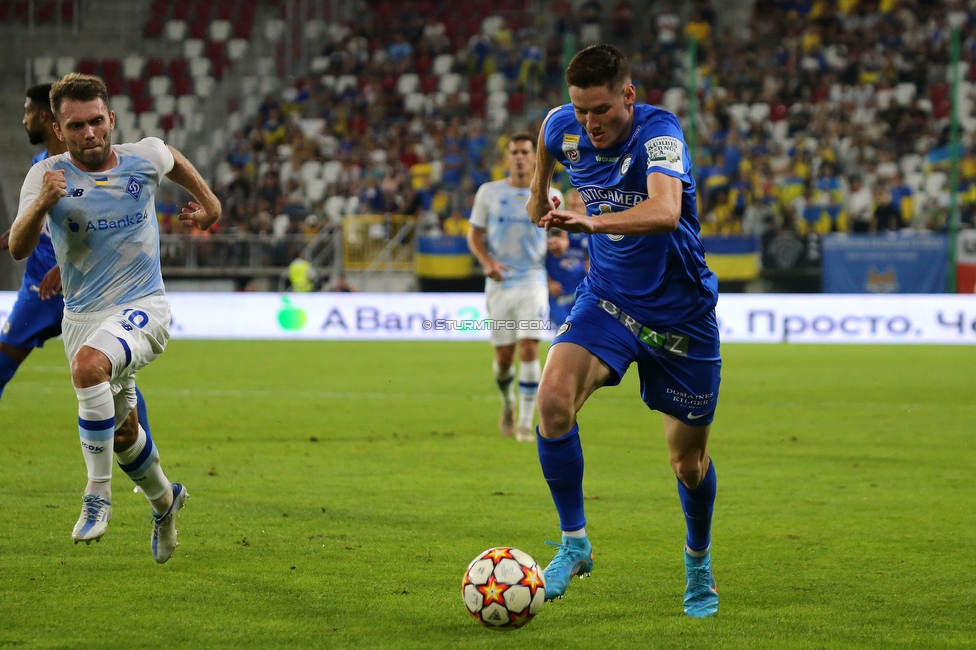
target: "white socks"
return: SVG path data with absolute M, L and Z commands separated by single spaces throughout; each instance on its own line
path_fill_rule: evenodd
M 110 501 L 115 423 L 115 411 L 113 395 L 108 381 L 88 388 L 75 388 L 79 404 L 79 431 L 81 446 L 88 472 L 88 483 L 85 494 L 96 494 Z
M 157 450 L 151 437 L 140 424 L 138 431 L 138 436 L 135 443 L 127 449 L 117 453 L 116 457 L 121 468 L 143 491 L 157 513 L 161 514 L 168 508 L 172 498 L 171 493 L 172 488 L 170 482 L 162 471 Z
M 541 362 L 537 359 L 529 362 L 521 362 L 519 372 L 519 412 L 517 425 L 521 429 L 532 429 L 536 405 L 536 397 L 541 374 Z

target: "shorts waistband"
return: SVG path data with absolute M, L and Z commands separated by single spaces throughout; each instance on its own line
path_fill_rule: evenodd
M 161 301 L 160 306 L 164 306 L 168 308 L 168 302 L 165 295 L 154 294 L 123 303 L 119 304 L 107 309 L 88 312 L 72 312 L 66 309 L 63 312 L 65 320 L 75 323 L 89 323 L 102 321 L 112 316 L 123 309 L 132 307 L 135 308 L 147 306 L 147 303 L 151 304 L 155 301 Z
M 617 320 L 637 338 L 642 342 L 656 348 L 661 348 L 673 354 L 680 356 L 687 356 L 691 337 L 683 334 L 659 333 L 640 323 L 609 301 L 602 299 L 598 299 L 598 304 L 604 311 Z

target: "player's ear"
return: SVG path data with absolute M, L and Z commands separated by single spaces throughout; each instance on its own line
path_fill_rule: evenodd
M 110 110 L 109 113 L 110 120 L 109 121 L 109 128 L 110 132 L 114 131 L 115 125 L 115 115 L 114 110 Z
M 65 138 L 61 130 L 58 120 L 54 117 L 52 124 L 54 132 L 60 141 L 64 142 Z
M 636 102 L 636 90 L 635 86 L 631 82 L 625 86 L 624 93 L 625 105 L 630 106 L 634 105 Z

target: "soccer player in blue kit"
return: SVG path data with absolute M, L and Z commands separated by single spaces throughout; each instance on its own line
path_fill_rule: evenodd
M 159 454 L 151 436 L 137 422 L 134 374 L 162 353 L 169 339 L 170 309 L 164 291 L 160 267 L 158 229 L 155 214 L 155 192 L 164 175 L 189 191 L 201 204 L 191 202 L 178 218 L 205 230 L 220 217 L 221 205 L 195 168 L 179 152 L 153 137 L 131 144 L 111 145 L 114 121 L 105 84 L 97 77 L 71 73 L 53 84 L 50 95 L 57 135 L 68 151 L 33 165 L 22 187 L 18 213 L 10 231 L 9 250 L 16 260 L 32 254 L 44 229 L 49 227 L 62 277 L 65 303 L 63 337 L 79 408 L 78 429 L 88 477 L 80 516 L 71 534 L 75 543 L 101 539 L 112 516 L 111 480 L 114 455 L 123 471 L 141 488 L 152 508 L 151 550 L 157 563 L 167 562 L 177 546 L 176 516 L 188 496 L 182 484 L 170 482 L 160 466 Z
M 588 233 L 591 266 L 568 320 L 559 330 L 548 355 L 537 396 L 540 424 L 536 433 L 540 462 L 560 519 L 562 543 L 545 571 L 547 600 L 562 597 L 573 575 L 588 575 L 593 567 L 592 545 L 586 535 L 582 485 L 584 464 L 576 413 L 599 386 L 618 384 L 632 361 L 637 363 L 643 402 L 662 413 L 670 460 L 687 526 L 684 553 L 686 576 L 684 612 L 701 619 L 717 614 L 718 599 L 710 561 L 710 528 L 716 488 L 715 468 L 708 454 L 707 441 L 716 406 L 720 379 L 719 337 L 714 309 L 717 301 L 717 279 L 705 264 L 689 153 L 675 115 L 648 105 L 637 105 L 626 56 L 613 46 L 600 44 L 584 48 L 570 61 L 565 74 L 571 103 L 552 110 L 543 123 L 528 213 L 540 227 Z M 556 161 L 564 165 L 587 207 L 587 215 L 559 208 L 546 194 Z
M 589 266 L 588 253 L 588 236 L 580 232 L 566 233 L 558 229 L 550 229 L 549 234 L 546 261 L 546 271 L 548 276 L 550 319 L 556 327 L 561 326 L 567 319 L 576 299 L 576 291 L 586 274 Z M 566 209 L 580 213 L 585 212 L 585 207 L 576 190 L 571 188 L 566 194 Z
M 43 227 L 38 244 L 27 260 L 25 272 L 16 302 L 7 320 L 0 328 L 0 396 L 23 362 L 34 348 L 43 347 L 44 342 L 61 334 L 61 329 L 64 301 L 61 295 L 61 275 L 48 229 Z M 49 157 L 63 153 L 67 149 L 54 132 L 54 118 L 49 99 L 51 84 L 40 84 L 27 89 L 23 122 L 31 144 L 43 144 L 45 148 L 31 159 L 32 165 Z M 139 422 L 146 431 L 150 431 L 144 398 L 136 387 Z M 9 230 L 0 237 L 0 251 L 7 249 Z

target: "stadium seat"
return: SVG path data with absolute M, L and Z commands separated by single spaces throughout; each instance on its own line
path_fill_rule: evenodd
M 342 172 L 343 166 L 342 161 L 330 160 L 323 164 L 322 171 L 322 179 L 330 186 L 338 182 Z
M 190 116 L 196 113 L 198 109 L 197 107 L 198 101 L 197 97 L 190 95 L 186 95 L 184 96 L 179 96 L 176 101 L 176 111 L 184 117 L 184 122 Z
M 176 79 L 188 76 L 189 72 L 189 63 L 186 59 L 179 57 L 175 58 L 169 60 L 168 73 L 171 79 L 175 80 Z
M 54 74 L 58 77 L 62 77 L 67 74 L 76 70 L 77 64 L 77 58 L 70 56 L 58 56 L 55 60 L 55 70 Z
M 183 49 L 183 57 L 187 59 L 191 59 L 200 57 L 204 55 L 204 41 L 200 39 L 188 39 L 183 42 L 182 51 Z
M 305 189 L 306 207 L 311 208 L 322 201 L 325 197 L 328 187 L 326 181 L 320 178 L 316 178 L 310 180 L 305 183 Z
M 246 39 L 238 38 L 232 38 L 227 43 L 227 58 L 231 61 L 238 61 L 245 55 L 248 48 L 248 42 Z
M 494 72 L 487 79 L 486 89 L 488 93 L 506 90 L 507 84 L 506 80 L 503 74 L 499 72 Z
M 275 74 L 275 59 L 269 55 L 258 59 L 256 66 L 257 76 L 262 77 Z
M 122 67 L 123 77 L 128 80 L 133 79 L 138 79 L 142 77 L 144 66 L 145 68 L 145 60 L 143 57 L 133 54 L 132 54 L 125 57 Z
M 424 94 L 428 94 L 436 92 L 439 82 L 439 78 L 435 75 L 429 74 L 420 77 L 420 92 Z
M 137 116 L 127 108 L 123 109 L 119 104 L 118 101 L 121 97 L 113 100 L 112 104 L 116 119 L 116 129 L 122 129 L 126 131 L 130 131 L 137 128 Z
M 170 42 L 176 43 L 184 40 L 188 33 L 187 23 L 182 20 L 173 19 L 166 22 L 164 32 L 165 38 Z
M 133 110 L 137 117 L 146 112 L 151 112 L 153 104 L 153 99 L 146 97 L 139 97 L 133 99 Z
M 212 68 L 212 63 L 210 59 L 205 57 L 199 57 L 189 60 L 189 68 L 190 76 L 195 79 L 209 76 Z
M 147 59 L 145 75 L 149 78 L 166 74 L 166 62 L 161 58 L 155 57 Z
M 665 109 L 673 113 L 678 113 L 685 100 L 686 92 L 684 88 L 680 87 L 672 87 L 665 91 L 663 97 L 663 105 Z
M 312 138 L 316 136 L 326 124 L 326 120 L 323 118 L 303 118 L 298 121 L 298 125 L 305 137 Z
M 473 93 L 484 93 L 486 88 L 487 78 L 483 73 L 476 73 L 469 76 L 469 90 Z
M 148 82 L 148 89 L 150 97 L 154 98 L 163 95 L 170 94 L 172 82 L 169 76 L 162 75 L 151 77 Z
M 469 106 L 471 111 L 476 115 L 483 117 L 485 112 L 487 96 L 484 92 L 471 92 L 469 100 Z
M 132 114 L 132 100 L 128 95 L 122 94 L 110 97 L 111 107 L 115 111 L 117 122 L 119 118 L 119 115 L 125 113 Z
M 327 218 L 331 221 L 339 223 L 344 215 L 344 211 L 346 204 L 346 197 L 335 195 L 330 197 L 325 201 L 324 211 Z M 386 229 L 382 228 L 382 224 L 372 224 L 381 226 L 382 231 L 376 239 L 385 239 L 386 235 Z
M 752 123 L 763 123 L 770 117 L 771 108 L 769 104 L 764 102 L 759 102 L 751 105 L 749 109 L 749 118 Z
M 104 81 L 106 85 L 106 89 L 110 97 L 116 96 L 122 94 L 124 86 L 122 78 L 115 76 L 117 77 L 105 77 Z
M 439 78 L 438 91 L 449 95 L 456 92 L 460 89 L 462 77 L 457 73 L 443 73 Z
M 509 117 L 507 110 L 503 107 L 489 107 L 487 113 L 487 118 L 490 129 L 502 129 L 508 121 Z
M 322 74 L 329 70 L 331 61 L 329 57 L 324 55 L 317 55 L 311 60 L 309 72 L 313 74 Z
M 420 83 L 420 78 L 416 73 L 408 72 L 399 76 L 396 86 L 398 94 L 405 96 L 415 92 L 419 89 Z
M 176 110 L 176 97 L 172 95 L 167 95 L 162 95 L 154 96 L 154 111 L 163 116 L 171 114 Z
M 948 178 L 946 172 L 936 171 L 925 176 L 923 191 L 931 197 L 936 197 L 940 195 L 947 184 Z
M 523 113 L 525 96 L 523 92 L 519 91 L 511 94 L 508 99 L 507 108 L 510 114 L 517 115 Z
M 143 30 L 143 36 L 150 38 L 157 38 L 162 35 L 165 27 L 165 21 L 162 17 L 156 16 L 151 16 L 144 25 Z
M 494 108 L 503 108 L 507 106 L 508 100 L 508 93 L 504 91 L 494 91 L 490 93 L 489 92 L 486 104 L 489 111 L 490 111 Z
M 899 83 L 895 88 L 895 100 L 898 105 L 902 107 L 908 107 L 915 98 L 917 90 L 916 85 L 910 82 L 905 82 L 903 83 Z
M 173 94 L 178 97 L 193 94 L 193 82 L 192 78 L 185 76 L 173 78 Z
M 300 176 L 302 181 L 306 183 L 314 179 L 321 178 L 322 166 L 321 162 L 314 160 L 310 160 L 302 163 L 300 170 Z
M 121 78 L 121 60 L 117 58 L 106 58 L 101 61 L 102 74 L 105 79 L 112 78 Z
M 656 87 L 653 87 L 648 89 L 645 95 L 645 99 L 646 103 L 655 106 L 661 106 L 664 94 L 663 91 Z
M 327 30 L 327 26 L 325 22 L 317 19 L 306 21 L 303 28 L 303 36 L 306 41 L 317 42 L 325 36 Z
M 215 20 L 210 24 L 208 32 L 210 40 L 217 42 L 224 42 L 230 39 L 233 35 L 233 31 L 231 22 L 226 20 Z
M 434 58 L 432 69 L 433 74 L 440 76 L 453 71 L 452 70 L 454 65 L 454 56 L 450 54 L 440 54 Z
M 416 115 L 423 113 L 425 102 L 425 94 L 418 92 L 414 92 L 404 95 L 403 103 L 404 111 L 409 114 Z
M 279 90 L 280 84 L 278 77 L 274 76 L 259 77 L 259 93 L 262 95 L 266 95 L 275 93 Z
M 342 94 L 348 90 L 358 89 L 358 79 L 355 75 L 347 74 L 339 77 L 336 84 L 335 91 L 338 94 Z
M 208 76 L 194 77 L 194 94 L 198 97 L 205 98 L 210 96 L 215 85 L 215 78 Z
M 179 126 L 175 126 L 166 132 L 166 140 L 168 144 L 179 150 L 183 150 L 186 146 L 189 139 L 186 129 Z
M 145 94 L 146 79 L 141 77 L 139 78 L 129 79 L 127 83 L 128 89 L 128 94 L 134 101 L 139 98 L 143 97 Z
M 285 21 L 278 19 L 270 19 L 265 23 L 264 34 L 264 38 L 269 42 L 276 42 L 283 37 L 285 30 Z
M 51 76 L 54 65 L 54 57 L 50 56 L 36 56 L 32 62 L 32 70 L 34 78 L 37 79 L 46 78 Z
M 86 57 L 78 60 L 77 65 L 77 71 L 83 74 L 90 75 L 95 75 L 99 74 L 99 63 L 95 58 Z

